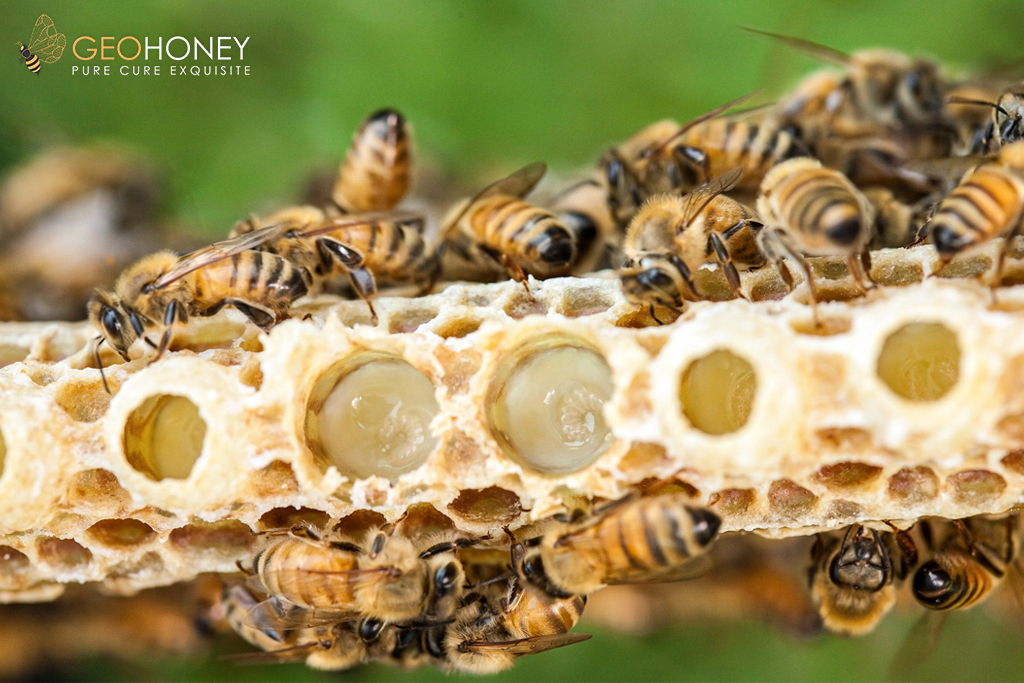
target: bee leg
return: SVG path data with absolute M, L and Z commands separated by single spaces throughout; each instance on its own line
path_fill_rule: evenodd
M 99 336 L 94 347 L 94 357 L 101 376 L 101 380 L 106 393 L 110 394 L 111 393 L 104 373 L 102 361 L 100 355 L 99 346 L 105 341 L 105 337 Z
M 847 265 L 849 272 L 860 289 L 862 293 L 866 294 L 867 290 L 874 288 L 876 286 L 869 276 L 870 266 L 870 257 L 869 253 L 866 249 L 859 255 L 853 254 L 847 255 Z M 866 268 L 864 262 L 866 257 L 867 263 Z
M 531 300 L 535 300 L 530 289 L 527 276 L 521 267 L 510 257 L 506 254 L 500 254 L 500 261 L 503 267 L 507 270 L 514 280 L 522 284 Z
M 723 272 L 730 287 L 735 295 L 740 299 L 748 300 L 747 296 L 743 293 L 738 272 L 724 243 L 718 233 L 712 232 L 710 236 L 710 241 Z
M 658 318 L 655 312 L 655 306 L 652 302 L 649 305 L 649 313 L 652 319 L 660 326 L 665 324 L 665 322 Z
M 369 309 L 371 316 L 371 321 L 375 326 L 378 322 L 378 317 L 372 302 L 372 298 L 376 292 L 376 284 L 371 272 L 363 268 L 358 268 L 347 271 L 350 281 L 358 296 L 365 301 Z
M 820 327 L 817 306 L 817 294 L 813 274 L 808 262 L 800 253 L 789 244 L 783 233 L 775 229 L 766 231 L 765 235 L 772 247 L 770 251 L 777 264 L 780 264 L 783 257 L 795 263 L 803 276 L 808 287 L 811 301 L 812 317 L 815 327 Z M 779 265 L 779 271 L 783 278 L 792 289 L 793 285 L 792 275 L 788 270 Z
M 164 321 L 164 331 L 160 339 L 156 354 L 151 362 L 159 360 L 168 347 L 171 340 L 174 325 L 177 320 L 184 315 L 184 308 L 176 301 L 172 300 L 165 311 Z
M 996 304 L 997 294 L 997 289 L 1001 286 L 1006 256 L 1009 248 L 1009 243 L 1016 234 L 1016 230 L 1004 239 L 1003 243 L 1000 247 L 992 277 L 990 284 L 992 304 Z

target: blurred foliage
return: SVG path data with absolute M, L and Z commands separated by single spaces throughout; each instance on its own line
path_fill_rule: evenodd
M 645 637 L 627 636 L 581 624 L 577 629 L 595 634 L 591 641 L 536 656 L 522 658 L 513 669 L 486 679 L 497 683 L 555 681 L 562 683 L 616 681 L 740 681 L 844 682 L 900 680 L 915 681 L 1019 681 L 1022 660 L 1018 652 L 1022 633 L 978 610 L 949 618 L 935 651 L 927 660 L 892 677 L 889 671 L 915 619 L 892 616 L 871 635 L 854 640 L 826 635 L 809 642 L 797 641 L 754 624 L 715 624 L 669 630 Z M 240 665 L 216 653 L 206 659 L 158 661 L 128 665 L 96 660 L 67 671 L 47 672 L 50 678 L 65 676 L 70 680 L 98 681 L 115 680 L 154 681 L 225 681 L 311 683 L 338 681 L 427 683 L 454 680 L 433 669 L 405 672 L 377 664 L 342 673 L 312 671 L 301 664 Z M 237 643 L 222 643 L 218 653 L 242 651 Z
M 498 165 L 506 169 L 540 158 L 563 170 L 590 165 L 604 147 L 659 117 L 685 119 L 758 87 L 770 101 L 816 63 L 777 44 L 738 31 L 742 24 L 799 35 L 845 50 L 879 45 L 934 57 L 954 68 L 988 68 L 1020 62 L 1020 2 L 1005 0 L 907 2 L 791 0 L 769 3 L 742 1 L 717 4 L 673 1 L 522 0 L 514 3 L 467 0 L 355 0 L 340 2 L 100 1 L 52 0 L 0 3 L 0 24 L 9 59 L 0 59 L 0 171 L 51 144 L 112 139 L 136 148 L 165 167 L 170 184 L 167 211 L 218 236 L 241 216 L 294 198 L 311 169 L 337 166 L 355 128 L 367 113 L 384 105 L 399 107 L 414 124 L 420 156 L 463 178 Z M 632 638 L 597 630 L 593 641 L 525 660 L 495 681 L 689 680 L 880 680 L 911 622 L 893 618 L 873 635 L 856 641 L 827 637 L 803 644 L 755 625 L 712 625 Z M 152 37 L 230 35 L 251 36 L 245 52 L 251 76 L 170 76 L 166 57 L 160 77 L 71 75 L 74 60 L 69 45 L 79 35 Z M 1020 678 L 1019 634 L 976 611 L 951 619 L 937 654 L 912 676 L 921 680 L 1008 680 Z M 313 672 L 297 665 L 240 668 L 214 657 L 204 662 L 154 662 L 128 667 L 99 661 L 46 674 L 82 680 L 411 680 L 440 680 L 437 672 L 402 673 L 376 666 L 341 676 Z M 47 12 L 70 41 L 64 57 L 35 77 L 17 59 L 14 40 L 27 41 L 39 13 Z
M 1018 1 L 914 2 L 793 0 L 769 3 L 742 1 L 715 4 L 676 0 L 479 2 L 475 0 L 364 0 L 305 2 L 113 1 L 48 0 L 40 3 L 0 2 L 0 23 L 11 54 L 0 62 L 0 168 L 47 144 L 113 138 L 136 146 L 166 167 L 171 183 L 171 212 L 219 236 L 238 218 L 295 197 L 310 168 L 336 166 L 360 120 L 382 105 L 399 107 L 413 121 L 421 155 L 461 175 L 498 165 L 506 169 L 541 158 L 563 169 L 589 165 L 608 144 L 661 117 L 684 119 L 759 87 L 773 98 L 816 64 L 781 45 L 739 31 L 741 24 L 797 34 L 846 50 L 883 45 L 962 65 L 1006 64 L 1020 57 Z M 160 77 L 71 75 L 71 66 L 104 62 L 80 62 L 71 55 L 71 42 L 79 35 L 152 37 L 229 35 L 250 36 L 245 62 L 251 66 L 251 76 L 170 76 L 167 57 Z M 65 56 L 36 77 L 19 62 L 13 41 L 27 41 L 37 15 L 45 10 L 70 40 Z

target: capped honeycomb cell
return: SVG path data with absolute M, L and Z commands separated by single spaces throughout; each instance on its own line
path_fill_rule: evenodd
M 159 395 L 148 399 L 131 414 L 125 429 L 124 442 L 125 453 L 129 463 L 133 468 L 157 481 L 167 478 L 176 479 L 188 479 L 194 465 L 202 453 L 207 429 L 196 405 L 183 396 Z
M 361 478 L 377 475 L 392 480 L 421 466 L 437 445 L 437 439 L 431 432 L 431 423 L 439 411 L 433 385 L 429 378 L 402 359 L 381 354 L 365 353 L 341 362 L 321 377 L 311 397 L 307 414 L 307 438 L 311 449 L 345 475 Z
M 946 395 L 959 378 L 960 350 L 956 334 L 941 323 L 911 323 L 894 332 L 886 339 L 878 359 L 877 369 L 879 377 L 898 395 L 911 401 L 935 401 Z
M 535 341 L 516 350 L 505 360 L 492 382 L 489 402 L 489 418 L 491 430 L 510 456 L 535 471 L 547 474 L 563 474 L 578 471 L 596 460 L 611 444 L 611 434 L 603 414 L 603 408 L 613 389 L 610 369 L 605 360 L 592 348 L 568 338 L 552 335 L 546 339 Z
M 744 426 L 748 419 L 757 389 L 757 376 L 752 366 L 743 358 L 727 350 L 718 350 L 692 362 L 685 372 L 681 381 L 679 393 L 684 413 L 692 425 L 706 434 L 719 435 L 733 432 Z

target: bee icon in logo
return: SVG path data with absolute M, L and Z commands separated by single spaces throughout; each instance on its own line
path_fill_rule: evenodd
M 54 24 L 48 15 L 43 14 L 37 20 L 34 26 L 30 42 L 27 46 L 19 41 L 18 43 L 22 58 L 29 70 L 34 73 L 39 73 L 42 63 L 54 63 L 61 57 L 66 44 L 66 34 L 56 32 Z

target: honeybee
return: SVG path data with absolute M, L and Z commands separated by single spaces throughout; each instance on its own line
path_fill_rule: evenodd
M 388 622 L 401 622 L 417 619 L 446 619 L 454 612 L 465 582 L 465 574 L 456 554 L 458 548 L 470 546 L 475 541 L 463 539 L 438 543 L 420 552 L 408 538 L 382 529 L 375 532 L 368 549 L 343 537 L 320 537 L 314 530 L 293 531 L 260 550 L 253 559 L 253 571 L 262 591 L 302 608 L 318 610 L 322 614 L 333 614 L 339 619 L 359 615 L 381 619 Z M 265 609 L 276 610 L 276 604 L 270 603 Z
M 554 597 L 563 598 L 588 594 L 606 585 L 679 580 L 693 576 L 704 567 L 693 559 L 701 557 L 716 537 L 721 521 L 717 515 L 704 508 L 688 505 L 688 495 L 679 493 L 637 498 L 630 496 L 615 502 L 596 512 L 588 519 L 558 524 L 539 537 L 528 542 L 522 556 L 516 556 L 513 543 L 513 568 L 528 584 Z
M 991 108 L 992 112 L 989 120 L 976 128 L 967 150 L 967 154 L 985 154 L 997 151 L 1001 147 L 1024 139 L 1024 81 L 1010 87 L 1001 93 L 996 101 L 992 101 L 951 95 L 946 101 L 957 104 L 973 105 Z
M 580 256 L 590 248 L 596 233 L 593 227 L 584 223 L 568 225 L 552 212 L 523 200 L 546 173 L 546 165 L 538 162 L 527 166 L 488 186 L 475 196 L 456 207 L 445 222 L 442 231 L 442 242 L 448 241 L 454 250 L 468 255 L 477 249 L 498 263 L 529 291 L 527 275 L 544 278 L 567 275 Z
M 346 276 L 356 294 L 367 303 L 374 324 L 377 318 L 372 299 L 376 292 L 378 278 L 391 282 L 416 282 L 424 292 L 431 288 L 439 275 L 440 263 L 438 252 L 429 246 L 424 236 L 424 220 L 422 215 L 409 213 L 388 213 L 357 215 L 337 215 L 312 207 L 292 207 L 272 214 L 265 220 L 288 228 L 277 239 L 265 242 L 260 249 L 280 255 L 313 274 L 313 285 L 322 287 L 326 283 L 335 280 L 340 272 Z M 244 234 L 257 228 L 260 220 L 252 218 L 236 225 L 233 234 Z
M 534 654 L 588 640 L 590 635 L 569 632 L 581 618 L 587 597 L 578 595 L 561 598 L 525 590 L 514 577 L 509 581 L 507 594 L 496 608 L 482 598 L 472 600 L 457 612 L 454 623 L 447 627 L 443 642 L 445 663 L 442 668 L 470 674 L 490 674 L 510 668 L 519 656 Z
M 100 331 L 101 338 L 126 360 L 131 346 L 139 337 L 156 350 L 156 359 L 169 347 L 175 325 L 185 323 L 190 316 L 209 316 L 226 306 L 235 307 L 255 324 L 265 330 L 285 317 L 292 303 L 308 292 L 309 273 L 277 255 L 254 250 L 261 245 L 283 235 L 280 226 L 272 226 L 208 246 L 183 256 L 167 251 L 158 252 L 142 259 L 127 268 L 117 279 L 113 292 L 96 290 L 89 302 L 89 319 Z M 161 330 L 159 342 L 155 343 L 145 335 L 149 330 Z
M 1011 514 L 999 519 L 980 517 L 954 521 L 955 530 L 929 560 L 919 567 L 913 576 L 912 591 L 916 600 L 927 609 L 941 611 L 967 609 L 983 602 L 1010 571 L 1015 571 L 1019 548 L 1017 516 Z
M 873 207 L 859 190 L 840 172 L 823 167 L 818 160 L 802 158 L 784 162 L 773 168 L 763 180 L 757 205 L 758 212 L 766 227 L 760 232 L 761 245 L 768 257 L 776 263 L 784 280 L 792 289 L 794 281 L 782 261 L 783 256 L 793 260 L 802 272 L 808 284 L 813 304 L 817 299 L 813 276 L 804 256 L 844 256 L 852 276 L 861 288 L 866 290 L 871 282 L 869 242 L 875 213 Z
M 948 264 L 957 254 L 992 239 L 1004 236 L 1005 240 L 999 252 L 991 285 L 994 290 L 1000 284 L 1009 239 L 1019 232 L 1024 210 L 1024 179 L 1020 176 L 1024 168 L 1024 140 L 1003 147 L 994 161 L 983 163 L 967 171 L 950 193 L 938 203 L 932 216 L 922 231 L 929 234 L 943 264 Z
M 606 153 L 601 160 L 602 174 L 609 191 L 609 203 L 617 220 L 623 224 L 634 215 L 642 202 L 657 193 L 672 192 L 689 192 L 737 167 L 742 170 L 735 187 L 755 190 L 770 167 L 788 158 L 808 155 L 809 151 L 799 139 L 799 132 L 795 127 L 775 125 L 769 120 L 755 122 L 718 116 L 753 96 L 748 94 L 705 113 L 682 126 L 664 120 L 641 131 L 623 145 Z
M 646 202 L 629 225 L 623 247 L 626 260 L 618 271 L 625 296 L 633 302 L 649 304 L 652 309 L 656 304 L 678 310 L 684 299 L 697 299 L 691 275 L 705 262 L 717 262 L 736 296 L 744 298 L 737 270 L 762 266 L 766 258 L 757 243 L 757 234 L 762 225 L 752 210 L 723 194 L 735 186 L 743 172 L 739 168 L 705 184 L 687 196 L 659 195 Z
M 347 213 L 357 213 L 387 211 L 395 207 L 407 192 L 410 180 L 411 154 L 411 135 L 404 117 L 397 111 L 390 109 L 382 109 L 370 115 L 355 134 L 333 187 L 332 198 L 335 204 Z
M 388 654 L 394 648 L 396 641 L 395 630 L 380 620 L 371 618 L 340 620 L 297 607 L 286 602 L 271 600 L 279 610 L 272 615 L 265 611 L 254 619 L 253 612 L 268 602 L 241 585 L 225 586 L 222 601 L 226 619 L 235 632 L 250 644 L 265 651 L 260 653 L 249 653 L 235 658 L 250 662 L 276 662 L 303 659 L 310 667 L 326 670 L 343 670 Z
M 901 201 L 890 189 L 881 187 L 872 187 L 861 190 L 863 194 L 875 209 L 875 221 L 871 236 L 870 245 L 871 249 L 896 248 L 910 246 L 916 242 L 923 227 L 927 221 L 936 202 L 936 196 L 930 195 L 912 204 Z
M 20 42 L 18 44 L 22 59 L 30 71 L 39 74 L 42 63 L 54 63 L 61 57 L 66 44 L 66 34 L 56 32 L 54 24 L 48 15 L 42 14 L 38 18 L 34 25 L 29 44 L 27 46 Z
M 817 536 L 812 551 L 812 562 L 809 572 L 811 593 L 825 627 L 834 632 L 846 635 L 861 635 L 870 632 L 895 603 L 897 584 L 903 581 L 917 560 L 916 545 L 904 531 L 881 532 L 855 523 L 847 529 L 841 541 L 835 536 Z
M 819 112 L 825 115 L 817 134 L 809 130 L 813 138 L 821 134 L 855 137 L 876 133 L 878 125 L 896 131 L 909 127 L 937 127 L 949 129 L 950 123 L 944 109 L 944 80 L 937 63 L 886 50 L 862 50 L 851 55 L 808 40 L 752 28 L 744 28 L 748 32 L 774 39 L 826 61 L 842 66 L 845 72 L 838 79 L 831 75 L 814 74 L 796 89 L 795 96 L 780 107 L 798 122 L 811 125 Z

